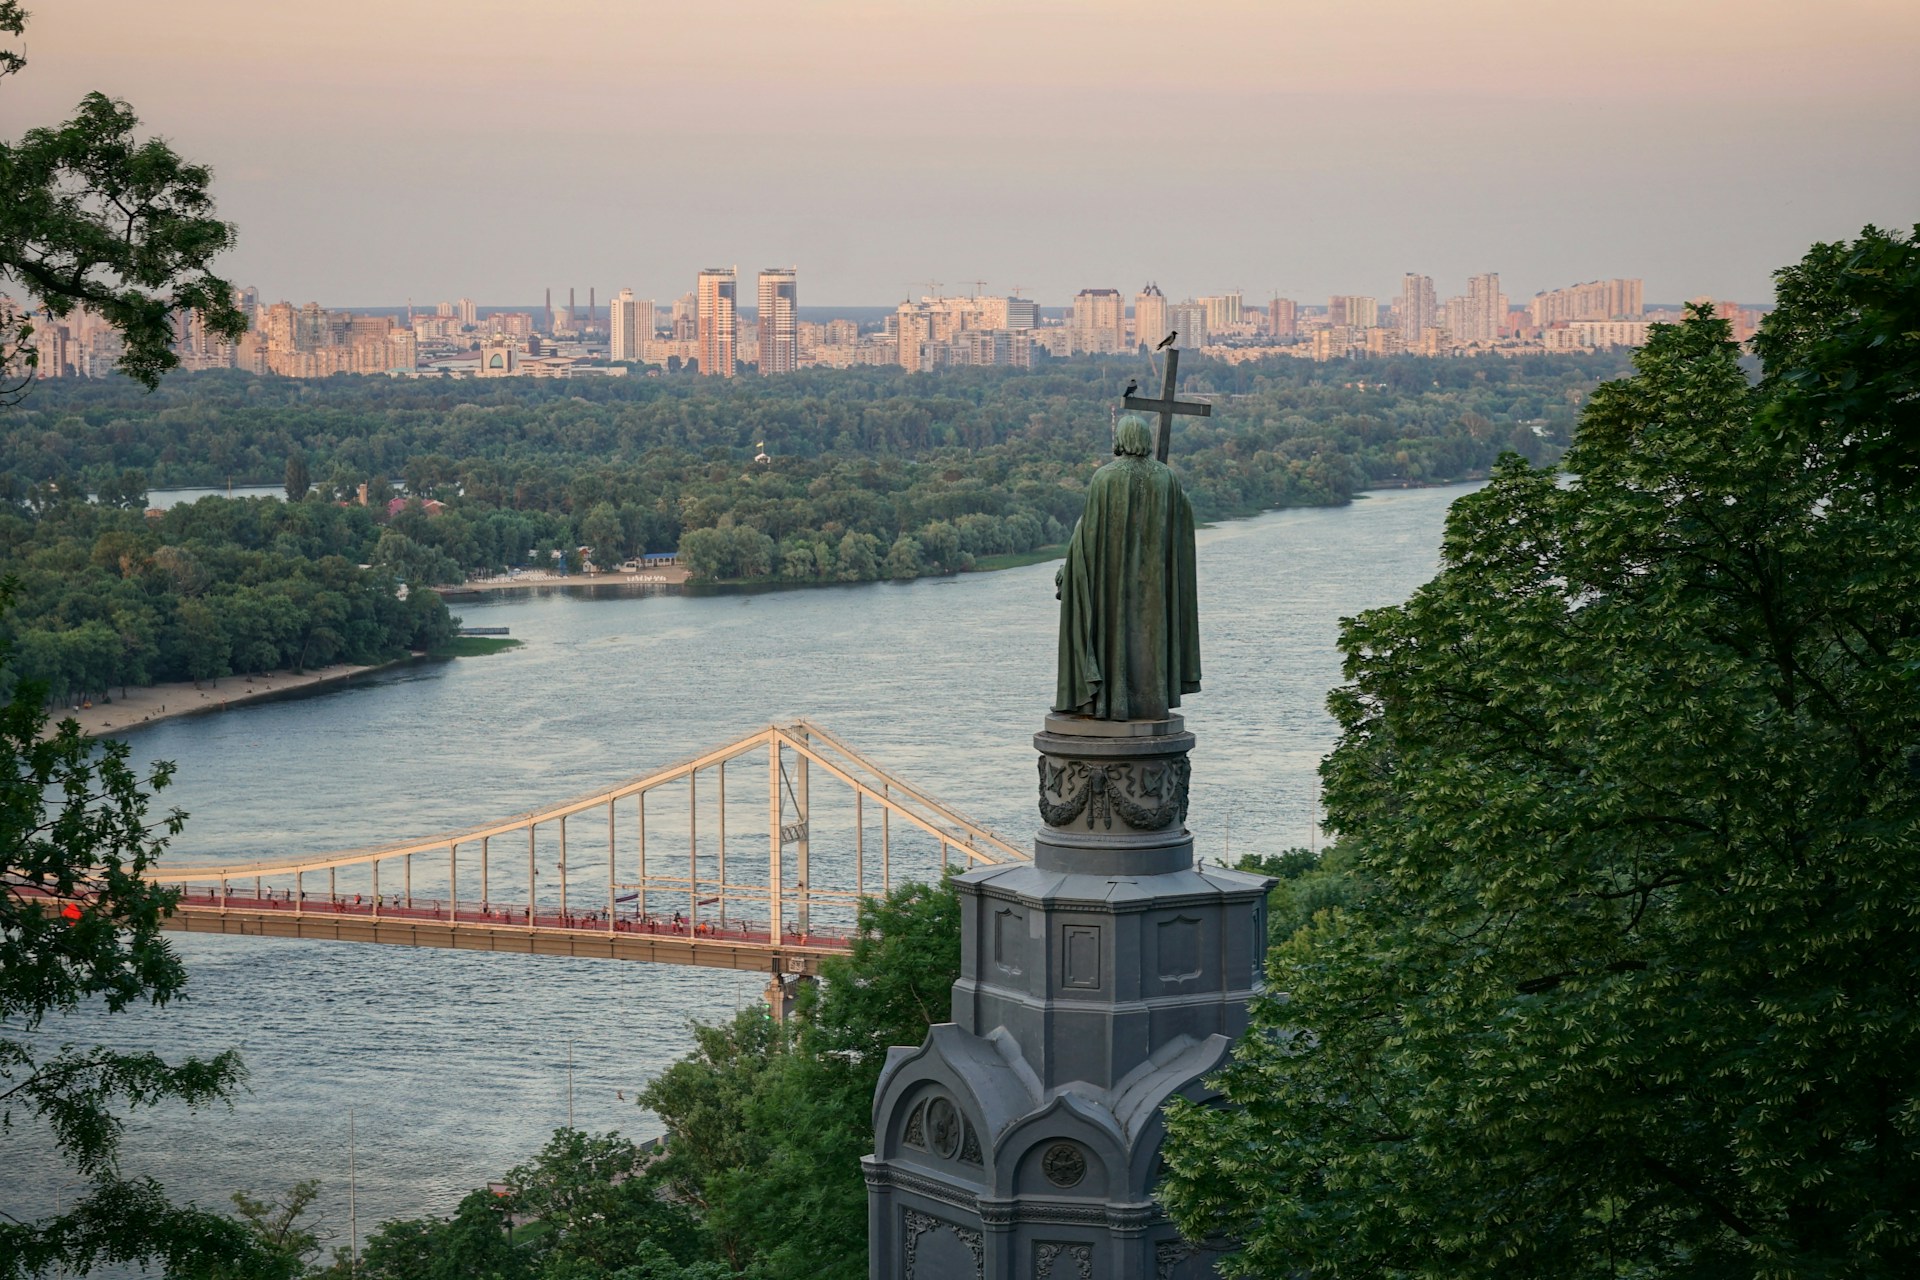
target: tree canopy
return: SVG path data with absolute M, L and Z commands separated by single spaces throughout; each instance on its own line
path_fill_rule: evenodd
M 901 886 L 881 901 L 861 904 L 860 926 L 849 954 L 826 961 L 818 988 L 803 988 L 792 1024 L 774 1024 L 762 1006 L 746 1010 L 725 1026 L 697 1028 L 698 1049 L 662 1073 L 640 1098 L 667 1126 L 666 1154 L 648 1173 L 674 1198 L 693 1206 L 716 1259 L 770 1280 L 855 1280 L 867 1274 L 867 1194 L 859 1160 L 872 1150 L 872 1099 L 889 1046 L 921 1043 L 930 1024 L 949 1019 L 952 985 L 959 975 L 960 925 L 957 892 L 949 884 Z
M 99 315 L 125 339 L 118 368 L 149 389 L 180 361 L 173 351 L 177 321 L 191 313 L 213 334 L 236 340 L 247 328 L 247 319 L 233 303 L 228 283 L 211 272 L 213 258 L 233 245 L 234 229 L 214 216 L 210 169 L 184 160 L 162 140 L 137 138 L 138 120 L 129 104 L 97 92 L 86 95 L 73 118 L 55 126 L 32 128 L 16 142 L 0 142 L 0 285 L 19 285 L 57 319 L 83 306 Z M 30 324 L 23 315 L 10 317 L 4 352 L 30 368 L 37 363 Z M 0 4 L 0 33 L 21 36 L 27 16 L 15 0 Z M 27 63 L 17 49 L 0 52 L 0 80 L 22 70 Z
M 143 877 L 185 819 L 177 810 L 153 822 L 148 813 L 152 794 L 168 784 L 172 770 L 163 763 L 144 779 L 129 768 L 125 744 L 88 742 L 70 720 L 48 734 L 37 691 L 29 688 L 0 707 L 0 897 L 0 1127 L 0 1157 L 13 1145 L 49 1140 L 86 1189 L 61 1212 L 30 1221 L 0 1216 L 0 1280 L 113 1265 L 150 1265 L 169 1274 L 208 1274 L 221 1267 L 251 1268 L 267 1276 L 268 1253 L 254 1235 L 227 1217 L 172 1205 L 156 1181 L 122 1175 L 116 1158 L 128 1111 L 171 1101 L 200 1106 L 226 1096 L 242 1081 L 242 1066 L 233 1052 L 170 1063 L 154 1053 L 68 1046 L 49 1051 L 34 1031 L 46 1021 L 91 1000 L 114 1012 L 139 1003 L 164 1004 L 182 995 L 185 972 L 159 932 L 173 895 Z M 0 608 L 12 590 L 0 587 Z
M 1179 1108 L 1171 1117 L 1164 1198 L 1187 1235 L 1236 1237 L 1242 1274 L 1388 1277 L 1895 1276 L 1920 1266 L 1920 904 L 1912 871 L 1920 846 L 1920 507 L 1914 480 L 1920 243 L 1869 228 L 1855 244 L 1821 246 L 1780 276 L 1779 305 L 1756 342 L 1765 370 L 1752 385 L 1725 325 L 1704 311 L 1655 332 L 1630 378 L 1597 391 L 1560 474 L 1510 458 L 1449 516 L 1440 574 L 1403 606 L 1372 611 L 1344 624 L 1347 683 L 1330 698 L 1343 735 L 1322 770 L 1349 890 L 1277 947 L 1251 1032 L 1221 1081 L 1229 1106 Z

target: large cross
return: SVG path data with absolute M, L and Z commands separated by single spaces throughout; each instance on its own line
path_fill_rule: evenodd
M 1123 402 L 1126 409 L 1158 413 L 1159 421 L 1156 450 L 1156 457 L 1164 464 L 1168 459 L 1173 415 L 1210 416 L 1212 407 L 1210 403 L 1180 401 L 1175 398 L 1179 352 L 1177 348 L 1169 348 L 1166 353 L 1167 362 L 1162 397 L 1158 399 L 1133 395 L 1126 395 Z

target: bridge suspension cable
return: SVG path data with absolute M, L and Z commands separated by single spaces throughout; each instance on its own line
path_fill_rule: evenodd
M 968 865 L 1025 859 L 1026 852 L 891 774 L 816 724 L 772 725 L 719 748 L 589 794 L 459 830 L 415 839 L 317 854 L 150 869 L 148 878 L 183 890 L 171 926 L 188 930 L 627 958 L 789 972 L 814 972 L 820 957 L 848 944 L 860 901 L 890 889 L 897 878 L 928 878 L 959 856 Z M 728 816 L 742 807 L 737 781 L 730 804 L 728 764 L 759 772 L 751 757 L 764 750 L 768 833 L 765 857 L 728 845 Z M 569 822 L 605 814 L 604 852 L 570 835 Z M 662 824 L 684 821 L 685 845 L 665 846 Z M 525 861 L 495 843 L 525 835 Z M 816 774 L 833 786 L 819 797 L 811 793 Z M 309 878 L 325 873 L 325 891 Z

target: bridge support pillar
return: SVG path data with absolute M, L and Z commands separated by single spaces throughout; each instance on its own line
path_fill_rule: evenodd
M 796 819 L 799 835 L 795 848 L 796 865 L 795 870 L 797 894 L 795 909 L 795 927 L 800 934 L 804 935 L 810 932 L 810 842 L 809 763 L 806 755 L 796 753 L 795 793 Z M 802 742 L 809 742 L 806 732 L 803 728 L 797 732 Z
M 775 1021 L 783 1023 L 792 1015 L 799 988 L 803 984 L 814 984 L 818 980 L 810 974 L 783 974 L 775 971 L 770 978 L 764 993 L 764 998 Z

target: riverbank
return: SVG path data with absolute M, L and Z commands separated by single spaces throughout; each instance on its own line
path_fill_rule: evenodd
M 688 579 L 687 569 L 675 565 L 641 571 L 592 574 L 560 574 L 537 570 L 472 580 L 462 583 L 436 586 L 431 589 L 445 597 L 452 597 L 508 591 L 574 590 L 586 589 L 605 590 L 629 586 L 683 585 Z
M 127 689 L 126 696 L 80 708 L 68 707 L 54 711 L 49 726 L 69 718 L 77 721 L 85 735 L 95 737 L 117 733 L 161 720 L 223 710 L 231 706 L 350 679 L 390 663 L 371 666 L 340 664 L 298 672 L 278 671 L 252 676 L 230 676 L 199 684 L 179 682 Z

